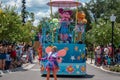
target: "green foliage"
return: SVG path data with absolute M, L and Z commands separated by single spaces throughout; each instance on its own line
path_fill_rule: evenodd
M 92 14 L 93 12 L 95 21 L 97 18 L 102 18 L 100 17 L 105 18 L 106 15 L 107 19 L 110 19 L 108 18 L 112 15 L 110 14 L 115 14 L 117 17 L 117 22 L 120 22 L 120 9 L 119 11 L 120 7 L 120 0 L 92 0 L 88 3 L 87 4 L 87 9 L 91 11 Z
M 120 65 L 115 65 L 117 66 L 112 66 L 110 67 L 110 71 L 120 72 Z
M 30 41 L 31 40 L 34 33 L 33 33 L 30 31 L 34 29 L 31 29 L 34 27 L 31 21 L 29 21 L 23 26 L 21 21 L 21 17 L 22 16 L 18 15 L 19 14 L 15 12 L 16 8 L 14 7 L 6 6 L 5 8 L 1 9 L 2 11 L 2 13 L 0 13 L 0 40 L 6 40 L 12 42 L 20 42 L 18 41 L 22 42 L 25 41 L 23 42 Z
M 90 24 L 92 25 L 92 29 L 87 32 L 86 34 L 86 38 L 87 42 L 92 44 L 101 45 L 99 44 L 105 45 L 109 44 L 111 42 L 112 34 L 112 27 L 110 22 L 106 23 L 107 22 L 103 22 L 105 21 L 101 19 L 97 20 L 99 21 L 99 24 L 94 23 Z M 114 43 L 117 47 L 120 42 L 120 40 L 117 38 L 120 38 L 120 29 L 118 25 L 117 27 L 117 23 L 115 23 L 114 30 L 114 38 L 113 36 L 114 40 Z

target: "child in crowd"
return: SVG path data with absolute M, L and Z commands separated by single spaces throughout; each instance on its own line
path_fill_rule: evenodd
M 6 55 L 6 65 L 5 69 L 7 70 L 10 69 L 11 59 L 10 54 L 8 52 Z

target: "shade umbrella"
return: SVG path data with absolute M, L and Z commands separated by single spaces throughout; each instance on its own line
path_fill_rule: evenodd
M 80 6 L 82 3 L 72 0 L 52 0 L 52 1 L 47 3 L 47 5 L 55 7 L 73 7 Z

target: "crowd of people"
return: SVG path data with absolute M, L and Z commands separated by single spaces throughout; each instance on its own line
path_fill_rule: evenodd
M 0 45 L 0 70 L 9 70 L 19 67 L 23 66 L 22 65 L 22 64 L 30 62 L 31 63 L 33 63 L 34 56 L 35 54 L 34 53 L 34 49 L 32 48 L 33 47 L 22 43 L 18 44 L 6 44 L 1 42 Z
M 117 48 L 113 47 L 115 48 L 112 48 L 112 45 L 107 45 L 109 46 L 97 46 L 95 49 L 95 65 L 99 66 L 104 65 L 108 66 L 111 65 L 117 64 L 120 63 L 119 60 L 120 50 L 120 46 Z

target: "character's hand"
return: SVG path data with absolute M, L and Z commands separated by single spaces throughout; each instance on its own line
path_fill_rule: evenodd
M 57 60 L 58 63 L 61 63 L 62 62 L 62 58 L 60 57 L 58 57 Z

